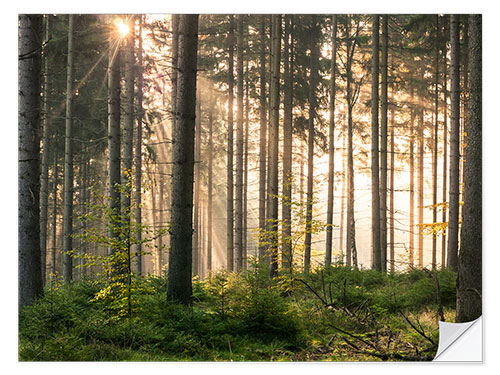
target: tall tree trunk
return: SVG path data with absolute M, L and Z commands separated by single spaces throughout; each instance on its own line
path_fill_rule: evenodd
M 245 109 L 244 148 L 244 163 L 243 167 L 244 169 L 243 192 L 243 226 L 242 230 L 243 234 L 242 268 L 247 269 L 248 234 L 248 157 L 249 153 L 248 149 L 249 145 L 248 139 L 249 135 L 249 78 L 248 74 L 249 70 L 249 59 L 246 60 L 245 77 L 245 103 L 244 107 Z M 246 26 L 246 32 L 248 36 L 248 23 Z M 248 41 L 246 47 L 248 50 Z
M 332 54 L 330 72 L 331 72 L 330 89 L 329 125 L 329 149 L 328 184 L 327 219 L 326 241 L 325 258 L 325 266 L 330 266 L 332 259 L 333 231 L 334 187 L 335 189 L 334 170 L 334 157 L 335 147 L 334 143 L 335 137 L 335 97 L 336 91 L 335 87 L 336 71 L 337 36 L 337 15 L 333 15 L 331 20 L 332 22 Z
M 209 104 L 208 117 L 208 175 L 207 198 L 207 267 L 209 273 L 212 269 L 212 238 L 213 231 L 212 227 L 213 217 L 213 110 L 214 104 L 213 102 Z
M 195 126 L 196 84 L 198 37 L 198 15 L 179 15 L 178 82 L 176 100 L 176 117 L 173 132 L 173 151 L 171 225 L 171 246 L 168 269 L 167 300 L 186 304 L 190 303 L 192 292 L 192 231 L 194 148 Z
M 65 129 L 65 147 L 64 170 L 64 204 L 63 219 L 63 244 L 64 258 L 63 277 L 65 283 L 69 283 L 73 277 L 73 265 L 71 252 L 73 248 L 72 242 L 73 226 L 73 177 L 74 173 L 73 166 L 73 152 L 72 148 L 73 128 L 72 110 L 73 92 L 73 74 L 74 66 L 73 62 L 74 54 L 73 50 L 74 28 L 74 15 L 68 15 L 68 20 L 69 24 L 68 29 L 67 69 L 66 76 L 66 106 Z
M 120 199 L 121 167 L 120 148 L 121 150 L 120 129 L 120 64 L 121 54 L 113 32 L 112 32 L 109 41 L 108 91 L 108 137 L 109 171 L 108 175 L 109 183 L 109 197 L 110 231 L 109 236 L 114 241 L 120 236 L 120 214 L 121 204 Z M 119 251 L 119 246 L 110 246 L 109 252 L 113 254 Z
M 279 139 L 279 118 L 280 96 L 280 62 L 281 58 L 280 54 L 281 50 L 281 15 L 272 15 L 273 38 L 272 41 L 273 45 L 271 58 L 272 66 L 272 75 L 270 95 L 270 106 L 271 110 L 269 134 L 269 144 L 270 148 L 269 157 L 268 180 L 269 181 L 268 192 L 268 207 L 267 212 L 269 245 L 270 265 L 270 277 L 272 278 L 277 274 L 278 262 L 278 161 Z
M 382 247 L 381 236 L 381 189 L 379 177 L 381 177 L 379 161 L 379 16 L 374 14 L 372 26 L 372 94 L 371 117 L 371 156 L 372 160 L 371 167 L 372 199 L 372 268 L 381 272 L 382 268 L 381 245 Z
M 259 260 L 264 260 L 266 247 L 265 245 L 266 217 L 266 213 L 265 209 L 266 205 L 266 150 L 267 124 L 266 95 L 266 30 L 265 26 L 266 22 L 266 15 L 260 15 L 260 40 L 259 71 L 259 84 L 260 92 L 259 96 L 260 114 L 259 156 L 259 239 L 258 254 Z
M 440 64 L 439 55 L 439 15 L 436 15 L 436 45 L 435 54 L 436 52 L 435 61 L 435 104 L 434 118 L 433 141 L 433 163 L 432 167 L 433 183 L 433 224 L 437 224 L 437 172 L 438 150 L 438 142 L 439 134 L 438 136 L 439 122 L 439 62 Z M 433 231 L 432 246 L 432 269 L 435 270 L 437 261 L 437 236 L 435 231 Z
M 230 15 L 228 46 L 228 93 L 228 143 L 227 166 L 227 269 L 232 272 L 234 268 L 234 200 L 233 153 L 234 155 L 233 147 L 234 141 L 233 120 L 234 86 L 234 16 Z
M 43 100 L 43 143 L 41 179 L 40 204 L 41 208 L 40 215 L 40 241 L 41 263 L 42 281 L 44 285 L 46 278 L 47 240 L 48 214 L 48 195 L 49 197 L 48 184 L 49 156 L 50 146 L 50 124 L 51 120 L 50 113 L 50 105 L 49 100 L 51 88 L 51 84 L 49 76 L 49 64 L 47 44 L 50 39 L 50 15 L 45 15 L 44 41 L 45 45 L 43 53 L 43 92 L 42 96 Z
M 292 229 L 291 225 L 292 215 L 292 187 L 293 183 L 292 166 L 293 142 L 292 129 L 293 114 L 292 112 L 293 90 L 293 69 L 292 65 L 293 53 L 293 37 L 290 44 L 291 29 L 292 25 L 291 20 L 292 15 L 285 15 L 284 52 L 284 101 L 283 105 L 284 109 L 283 130 L 283 159 L 282 204 L 282 265 L 283 269 L 291 270 L 292 266 Z
M 448 111 L 447 99 L 448 97 L 447 80 L 448 80 L 447 73 L 448 68 L 447 65 L 447 50 L 446 41 L 442 45 L 443 67 L 443 94 L 444 98 L 443 107 L 444 116 L 443 127 L 443 169 L 442 173 L 443 177 L 442 188 L 442 199 L 443 203 L 447 202 L 447 192 L 448 180 L 447 176 L 448 168 Z M 441 256 L 441 268 L 444 269 L 446 265 L 446 247 L 447 239 L 446 234 L 447 232 L 445 228 L 442 233 Z M 443 206 L 442 215 L 442 223 L 447 223 L 447 209 Z M 445 35 L 449 35 L 448 28 L 449 23 L 445 21 Z
M 139 228 L 142 226 L 142 131 L 144 111 L 143 108 L 143 55 L 142 36 L 143 20 L 143 16 L 139 14 L 138 57 L 138 61 L 137 80 L 138 84 L 137 93 L 137 105 L 138 109 L 137 118 L 137 135 L 135 157 L 135 173 L 136 177 L 135 184 L 136 197 L 135 216 L 135 221 Z M 135 267 L 135 271 L 138 275 L 142 275 L 143 271 L 142 237 L 142 231 L 141 229 L 137 231 L 137 241 L 135 258 L 136 262 Z
M 243 28 L 243 15 L 239 14 L 237 20 L 237 107 L 237 123 L 236 146 L 236 188 L 235 211 L 235 239 L 236 261 L 236 271 L 242 270 L 243 256 L 243 148 L 244 144 L 243 115 Z
M 317 15 L 311 15 L 311 28 L 310 35 L 311 41 L 309 89 L 309 108 L 308 131 L 308 165 L 306 205 L 305 247 L 304 262 L 304 271 L 308 272 L 310 270 L 311 258 L 312 224 L 313 198 L 314 166 L 314 138 L 315 136 L 314 123 L 316 115 L 316 87 L 318 80 L 318 60 L 319 56 L 318 35 Z
M 122 191 L 121 198 L 122 210 L 121 217 L 123 228 L 123 236 L 126 248 L 127 264 L 128 273 L 132 272 L 131 271 L 130 235 L 131 209 L 132 178 L 133 156 L 134 110 L 135 67 L 135 59 L 134 48 L 135 40 L 133 33 L 128 33 L 125 39 L 124 53 L 125 71 L 124 113 L 122 167 Z M 132 18 L 132 25 L 131 29 L 134 29 L 135 19 Z
M 409 264 L 410 268 L 414 268 L 414 248 L 415 226 L 415 217 L 414 213 L 415 205 L 415 159 L 414 155 L 415 135 L 415 131 L 414 127 L 415 123 L 415 106 L 414 89 L 412 85 L 410 95 L 413 103 L 410 109 L 410 143 L 409 147 L 410 181 L 410 197 L 409 220 Z
M 389 221 L 389 259 L 390 271 L 391 273 L 395 271 L 395 254 L 394 221 L 394 193 L 395 171 L 395 155 L 394 144 L 395 140 L 394 127 L 395 126 L 394 109 L 392 105 L 390 110 L 391 116 L 390 143 L 390 153 L 391 157 L 390 168 L 390 183 L 389 192 L 390 196 Z
M 195 131 L 195 153 L 194 176 L 194 220 L 193 243 L 193 260 L 192 264 L 193 270 L 193 276 L 199 276 L 200 274 L 201 253 L 200 248 L 201 243 L 200 232 L 200 222 L 199 218 L 200 214 L 200 187 L 201 183 L 200 179 L 201 175 L 200 171 L 201 155 L 201 98 L 200 98 L 199 89 L 197 95 L 196 108 Z
M 348 184 L 347 189 L 348 193 L 347 204 L 347 211 L 346 250 L 346 264 L 348 267 L 353 266 L 357 269 L 357 254 L 355 236 L 354 198 L 354 171 L 353 148 L 353 121 L 352 114 L 354 105 L 354 101 L 352 89 L 352 66 L 355 44 L 351 42 L 350 27 L 351 19 L 347 16 L 346 25 L 346 48 L 347 52 L 346 73 L 346 98 L 348 110 L 348 114 L 347 144 Z
M 387 143 L 388 145 L 387 139 L 388 133 L 387 129 L 388 89 L 388 79 L 387 75 L 388 71 L 388 15 L 382 15 L 382 44 L 381 48 L 382 52 L 381 57 L 381 124 L 380 131 L 381 135 L 380 156 L 381 157 L 380 164 L 380 204 L 381 216 L 380 214 L 381 225 L 380 229 L 381 235 L 381 247 L 380 251 L 381 255 L 381 271 L 385 272 L 387 269 Z
M 419 153 L 418 160 L 419 161 L 418 172 L 418 221 L 419 225 L 418 236 L 418 255 L 417 260 L 419 268 L 423 268 L 423 256 L 424 240 L 423 233 L 424 211 L 424 145 L 425 141 L 424 136 L 424 116 L 423 101 L 420 97 L 419 121 L 418 130 Z
M 42 28 L 42 15 L 20 15 L 18 22 L 19 31 L 18 38 L 18 103 L 19 107 L 18 118 L 19 133 L 18 144 L 18 270 L 18 283 L 19 291 L 18 304 L 19 308 L 32 304 L 36 298 L 42 295 L 43 289 L 41 270 L 40 237 L 40 208 L 39 204 L 40 184 L 40 118 L 41 60 Z
M 450 168 L 449 173 L 450 177 L 449 200 L 449 214 L 447 254 L 447 268 L 453 270 L 457 270 L 458 264 L 458 231 L 459 209 L 459 184 L 460 144 L 460 75 L 459 56 L 460 52 L 459 39 L 459 15 L 451 15 L 450 24 L 451 58 L 450 70 L 451 84 L 451 112 L 450 157 Z
M 342 160 L 342 186 L 341 205 L 340 220 L 339 237 L 340 259 L 342 266 L 344 263 L 344 241 L 343 243 L 345 226 L 344 224 L 345 220 L 344 219 L 346 191 L 346 181 L 347 173 L 346 168 L 347 170 L 346 162 L 345 151 L 347 147 L 347 141 L 346 128 L 345 124 L 344 125 L 343 134 L 342 139 L 343 137 Z M 344 123 L 345 123 L 345 116 L 344 118 Z
M 56 255 L 57 249 L 56 251 L 57 243 L 57 205 L 58 197 L 57 199 L 58 191 L 58 173 L 57 152 L 58 151 L 54 150 L 53 178 L 53 200 L 52 219 L 51 250 L 52 248 L 51 259 L 51 274 L 56 275 Z
M 469 15 L 470 38 L 469 45 L 470 81 L 470 91 L 468 103 L 466 159 L 464 167 L 464 203 L 462 213 L 462 224 L 460 236 L 460 252 L 458 262 L 457 305 L 456 322 L 469 322 L 482 315 L 482 182 L 482 15 Z

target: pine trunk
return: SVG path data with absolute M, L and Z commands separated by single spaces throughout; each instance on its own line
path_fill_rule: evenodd
M 381 202 L 379 153 L 379 16 L 374 14 L 372 28 L 372 93 L 371 116 L 371 154 L 372 160 L 371 167 L 372 199 L 372 268 L 381 272 L 382 268 L 381 245 L 382 247 L 381 236 Z
M 137 80 L 138 84 L 137 93 L 137 105 L 138 109 L 137 118 L 137 135 L 135 157 L 135 191 L 136 197 L 135 210 L 135 221 L 139 229 L 142 225 L 142 126 L 144 113 L 143 106 L 143 65 L 142 54 L 143 54 L 142 39 L 143 16 L 139 15 L 139 32 L 138 41 L 139 45 L 138 54 L 138 63 Z M 136 234 L 138 244 L 136 245 L 135 262 L 135 272 L 139 275 L 143 275 L 143 257 L 141 240 L 142 242 L 142 230 L 138 230 Z
M 387 148 L 388 128 L 387 124 L 388 100 L 388 16 L 383 14 L 382 19 L 381 72 L 381 125 L 380 130 L 381 140 L 380 151 L 381 155 L 380 166 L 380 217 L 381 225 L 380 229 L 381 237 L 381 247 L 380 251 L 381 259 L 381 271 L 386 272 L 387 268 L 387 168 Z
M 178 81 L 177 85 L 175 125 L 173 129 L 173 146 L 171 202 L 171 242 L 168 269 L 167 300 L 187 304 L 191 302 L 192 288 L 192 236 L 194 152 L 196 91 L 197 58 L 198 40 L 198 15 L 179 15 Z
M 43 86 L 42 90 L 43 106 L 43 148 L 41 165 L 42 167 L 41 174 L 40 209 L 40 241 L 41 263 L 42 281 L 44 285 L 46 278 L 47 242 L 48 216 L 48 198 L 49 194 L 48 187 L 49 153 L 50 145 L 50 105 L 49 100 L 51 88 L 49 74 L 49 60 L 47 54 L 47 45 L 44 47 L 43 60 Z M 45 15 L 44 43 L 47 44 L 50 38 L 50 15 Z
M 272 25 L 273 29 L 272 66 L 272 73 L 270 102 L 271 112 L 269 134 L 269 144 L 270 148 L 268 181 L 269 181 L 267 218 L 268 224 L 267 233 L 268 231 L 270 265 L 270 277 L 272 278 L 277 274 L 278 262 L 278 161 L 279 139 L 279 118 L 280 96 L 280 73 L 281 31 L 281 15 L 272 15 L 273 20 Z
M 233 120 L 234 86 L 234 16 L 230 14 L 229 35 L 228 42 L 229 46 L 228 61 L 228 134 L 227 173 L 227 236 L 226 240 L 227 254 L 227 267 L 228 271 L 233 271 L 234 267 L 234 200 L 233 153 L 234 155 L 233 147 L 234 141 Z
M 244 140 L 243 117 L 243 98 L 244 94 L 243 75 L 243 15 L 239 14 L 237 20 L 237 123 L 236 146 L 236 188 L 235 211 L 235 240 L 236 262 L 236 271 L 241 271 L 243 262 L 243 154 Z
M 450 151 L 450 167 L 449 174 L 450 178 L 449 199 L 449 214 L 447 254 L 447 268 L 456 271 L 458 267 L 458 235 L 459 227 L 458 223 L 459 219 L 459 187 L 460 143 L 460 75 L 459 56 L 460 52 L 459 37 L 459 15 L 451 15 L 450 24 L 451 58 L 450 70 L 451 84 L 451 118 Z
M 259 79 L 260 93 L 259 97 L 260 111 L 259 159 L 259 239 L 258 254 L 259 260 L 263 260 L 265 256 L 265 252 L 266 248 L 265 244 L 266 218 L 266 213 L 265 209 L 266 205 L 266 154 L 267 120 L 266 97 L 266 34 L 265 32 L 266 16 L 261 14 L 260 19 L 260 34 Z
M 462 224 L 460 236 L 460 252 L 458 262 L 457 303 L 456 322 L 467 322 L 478 318 L 482 313 L 482 46 L 482 15 L 469 15 L 470 34 L 469 49 L 470 77 L 470 91 L 468 103 L 466 159 L 464 167 L 464 203 L 462 213 Z
M 311 15 L 311 28 L 310 33 L 311 41 L 309 89 L 309 108 L 308 131 L 308 166 L 306 204 L 306 217 L 305 238 L 304 271 L 309 272 L 311 265 L 311 253 L 312 231 L 313 207 L 314 166 L 314 144 L 315 132 L 314 125 L 316 114 L 316 87 L 318 80 L 318 68 L 319 48 L 317 40 L 318 34 L 317 16 Z
M 19 308 L 32 304 L 43 292 L 41 269 L 40 240 L 40 208 L 39 204 L 40 184 L 40 105 L 40 94 L 41 84 L 40 80 L 41 66 L 42 16 L 38 15 L 20 15 L 18 21 L 19 32 L 18 47 L 18 103 L 19 107 L 18 118 L 19 133 L 18 148 L 18 266 L 18 283 L 19 291 L 18 304 Z
M 73 115 L 72 111 L 73 93 L 73 74 L 74 66 L 73 62 L 74 56 L 73 48 L 74 30 L 74 15 L 69 15 L 67 61 L 66 84 L 66 105 L 65 128 L 65 146 L 64 169 L 64 192 L 63 231 L 63 244 L 64 258 L 63 277 L 65 283 L 69 283 L 73 277 L 73 265 L 71 252 L 73 248 L 72 240 L 73 228 L 73 177 L 74 173 L 73 166 L 73 152 L 72 148 L 73 144 Z
M 293 90 L 293 69 L 292 65 L 293 53 L 293 38 L 291 44 L 289 40 L 291 35 L 291 15 L 286 15 L 284 20 L 285 24 L 284 45 L 284 110 L 283 133 L 283 165 L 282 198 L 282 265 L 283 269 L 291 270 L 292 264 L 292 229 L 291 225 L 292 215 L 292 187 L 293 183 L 292 166 L 292 155 L 293 151 L 292 140 L 292 126 L 293 116 L 292 112 Z
M 334 174 L 334 159 L 335 147 L 334 143 L 335 139 L 335 99 L 336 91 L 335 87 L 336 73 L 337 34 L 337 15 L 332 15 L 332 54 L 330 72 L 331 72 L 330 87 L 329 128 L 329 154 L 328 177 L 327 225 L 326 234 L 325 266 L 329 266 L 332 261 L 333 231 L 333 220 L 334 198 L 335 185 Z

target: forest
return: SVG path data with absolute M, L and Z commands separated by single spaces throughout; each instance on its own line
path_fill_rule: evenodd
M 19 14 L 18 27 L 18 361 L 432 361 L 439 345 L 438 321 L 469 322 L 482 316 L 482 15 L 473 14 Z

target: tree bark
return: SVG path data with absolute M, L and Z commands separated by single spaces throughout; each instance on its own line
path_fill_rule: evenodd
M 234 267 L 234 200 L 233 153 L 234 155 L 233 146 L 234 141 L 233 120 L 234 92 L 234 16 L 230 15 L 228 46 L 228 99 L 228 141 L 227 166 L 227 241 L 227 267 L 228 271 L 233 271 Z
M 143 17 L 141 14 L 139 17 L 139 33 L 138 40 L 139 46 L 138 50 L 137 91 L 137 105 L 138 109 L 137 116 L 137 133 L 135 157 L 135 176 L 136 174 L 135 185 L 136 202 L 135 211 L 135 221 L 140 229 L 142 225 L 142 131 L 144 111 L 143 106 L 143 52 L 142 39 Z M 138 275 L 142 275 L 143 271 L 142 237 L 142 230 L 140 230 L 136 233 L 138 244 L 136 245 L 135 262 L 135 271 Z
M 409 264 L 410 268 L 414 268 L 414 243 L 415 231 L 415 216 L 414 212 L 415 206 L 415 159 L 414 155 L 415 141 L 415 131 L 414 127 L 415 123 L 415 104 L 414 102 L 410 109 L 410 142 L 409 146 L 410 182 L 410 197 L 409 220 Z M 412 85 L 410 95 L 413 101 L 415 100 L 414 95 L 414 89 Z
M 292 64 L 293 54 L 293 37 L 291 44 L 289 40 L 291 35 L 291 15 L 285 15 L 284 52 L 284 101 L 283 105 L 284 109 L 283 132 L 283 165 L 282 198 L 282 265 L 283 269 L 291 270 L 292 266 L 292 229 L 291 225 L 292 217 L 292 187 L 293 183 L 292 168 L 293 139 L 292 132 L 293 112 L 292 114 L 293 91 L 293 68 Z
M 64 170 L 64 204 L 63 219 L 63 244 L 64 258 L 63 277 L 65 283 L 69 283 L 73 277 L 73 264 L 71 251 L 73 250 L 72 240 L 73 228 L 73 182 L 74 177 L 73 162 L 73 121 L 72 116 L 73 88 L 74 54 L 73 50 L 74 36 L 74 15 L 68 15 L 68 38 L 67 61 L 66 84 L 66 106 L 65 129 L 65 147 Z
M 442 191 L 442 199 L 443 203 L 446 203 L 448 198 L 447 195 L 448 178 L 447 174 L 448 170 L 448 110 L 447 100 L 448 96 L 447 79 L 448 81 L 447 72 L 448 69 L 447 64 L 447 53 L 446 39 L 442 46 L 443 66 L 443 94 L 444 98 L 443 107 L 444 116 L 443 127 L 443 169 L 442 176 L 443 174 Z M 447 239 L 446 234 L 447 232 L 445 228 L 442 233 L 441 256 L 441 268 L 444 269 L 446 265 L 446 247 Z M 443 206 L 442 215 L 442 222 L 447 223 L 447 209 Z M 448 27 L 449 23 L 445 21 L 445 35 L 449 35 Z
M 381 271 L 386 272 L 387 268 L 387 148 L 388 128 L 387 124 L 388 100 L 388 29 L 388 16 L 383 14 L 382 19 L 381 73 L 381 125 L 380 130 L 381 140 L 380 151 L 381 155 L 380 166 L 380 204 L 381 216 L 380 214 L 381 225 L 380 229 L 381 235 L 381 246 L 380 250 L 381 258 Z
M 121 181 L 122 187 L 121 201 L 123 233 L 123 237 L 125 241 L 126 251 L 128 262 L 127 270 L 131 271 L 130 234 L 131 210 L 132 178 L 133 154 L 134 112 L 134 99 L 135 77 L 135 61 L 134 46 L 135 42 L 133 33 L 128 33 L 125 39 L 124 53 L 125 71 L 124 113 L 122 167 L 122 177 Z M 132 19 L 133 26 L 129 29 L 134 29 L 135 20 Z
M 114 34 L 112 31 L 109 41 L 108 91 L 108 137 L 109 171 L 108 175 L 109 183 L 109 200 L 110 230 L 109 234 L 111 241 L 116 243 L 120 234 L 120 216 L 121 204 L 120 199 L 121 165 L 120 148 L 121 150 L 120 129 L 120 61 L 121 59 L 119 47 L 116 43 Z M 110 246 L 109 253 L 113 254 L 120 250 L 118 245 L 114 244 Z
M 259 81 L 260 93 L 259 97 L 260 111 L 259 159 L 259 237 L 258 256 L 260 261 L 264 260 L 266 247 L 265 245 L 266 217 L 266 160 L 267 115 L 266 102 L 266 34 L 265 32 L 266 16 L 261 14 L 260 19 L 260 38 L 259 75 L 260 83 Z
M 195 153 L 194 176 L 194 216 L 193 245 L 193 261 L 192 265 L 193 269 L 193 276 L 200 276 L 201 258 L 201 253 L 200 248 L 201 244 L 200 221 L 199 217 L 200 215 L 200 203 L 201 199 L 200 195 L 201 177 L 200 165 L 202 160 L 201 153 L 201 100 L 199 90 L 197 94 L 195 127 Z
M 195 124 L 196 86 L 198 38 L 198 15 L 179 15 L 178 83 L 176 101 L 176 116 L 172 139 L 173 151 L 171 223 L 171 248 L 168 269 L 167 300 L 187 304 L 191 302 L 192 288 L 192 236 L 194 149 Z
M 327 219 L 326 241 L 325 258 L 325 266 L 330 266 L 332 259 L 333 231 L 333 220 L 334 198 L 335 183 L 334 176 L 334 160 L 335 146 L 334 142 L 335 138 L 335 100 L 336 90 L 335 86 L 336 74 L 337 33 L 337 15 L 333 15 L 331 20 L 332 22 L 332 54 L 330 72 L 331 70 L 330 91 L 329 124 L 329 149 L 328 184 Z
M 241 271 L 243 262 L 243 152 L 244 140 L 243 117 L 243 98 L 244 94 L 243 79 L 243 15 L 239 14 L 237 20 L 237 107 L 237 123 L 236 146 L 236 188 L 235 211 L 235 240 L 236 262 L 236 271 Z
M 43 53 L 43 91 L 42 95 L 43 101 L 43 143 L 41 179 L 40 204 L 41 208 L 40 215 L 40 242 L 42 282 L 45 284 L 46 277 L 47 243 L 48 216 L 48 197 L 49 195 L 48 180 L 50 145 L 50 124 L 51 120 L 50 113 L 50 105 L 49 100 L 51 89 L 51 84 L 49 76 L 49 64 L 47 44 L 50 39 L 50 15 L 45 15 L 44 41 L 45 45 Z
M 42 33 L 42 15 L 20 15 L 18 22 L 19 31 L 18 36 L 18 103 L 19 107 L 18 118 L 19 131 L 18 156 L 18 274 L 19 291 L 18 302 L 19 309 L 33 303 L 43 292 L 41 269 L 40 238 L 40 208 L 39 204 L 40 184 L 40 123 L 41 55 Z
M 208 175 L 207 198 L 207 216 L 208 214 L 207 223 L 207 268 L 209 272 L 212 270 L 212 247 L 213 231 L 212 226 L 213 220 L 213 111 L 214 103 L 210 103 L 208 113 Z
M 381 236 L 381 188 L 379 179 L 381 175 L 379 160 L 379 68 L 379 16 L 374 14 L 372 26 L 372 94 L 371 117 L 371 155 L 372 159 L 371 168 L 372 198 L 372 268 L 382 272 L 382 262 L 381 249 L 382 245 Z
M 439 119 L 439 51 L 439 15 L 436 15 L 436 28 L 435 71 L 435 104 L 434 118 L 433 141 L 433 164 L 432 168 L 433 180 L 433 224 L 437 224 L 437 163 L 438 159 Z M 432 261 L 431 265 L 433 270 L 436 270 L 437 258 L 437 236 L 435 231 L 433 231 L 432 248 Z
M 269 181 L 268 192 L 268 204 L 267 215 L 268 227 L 267 229 L 269 241 L 270 271 L 269 269 L 271 279 L 277 274 L 278 262 L 278 160 L 279 138 L 279 118 L 280 96 L 280 62 L 281 58 L 280 54 L 281 50 L 281 15 L 272 15 L 273 20 L 272 25 L 274 30 L 273 35 L 273 49 L 271 58 L 272 60 L 272 74 L 270 102 L 271 112 L 269 135 L 269 143 L 270 147 L 268 181 Z
M 318 35 L 317 15 L 311 15 L 311 28 L 310 35 L 311 41 L 309 89 L 309 108 L 308 131 L 308 166 L 306 204 L 306 218 L 305 237 L 304 272 L 310 271 L 311 261 L 312 221 L 313 217 L 313 194 L 314 172 L 314 142 L 315 132 L 314 125 L 316 114 L 316 87 L 318 80 L 318 60 L 319 56 Z
M 482 180 L 482 15 L 473 14 L 469 16 L 470 38 L 469 43 L 470 91 L 468 103 L 466 157 L 464 168 L 464 203 L 462 213 L 462 223 L 460 237 L 460 252 L 458 262 L 457 303 L 456 322 L 467 322 L 478 318 L 482 313 Z
M 458 235 L 459 227 L 458 223 L 459 217 L 459 190 L 460 140 L 460 75 L 459 56 L 460 52 L 459 39 L 459 15 L 451 15 L 450 24 L 451 58 L 450 70 L 451 84 L 451 118 L 450 151 L 450 167 L 449 174 L 450 178 L 449 199 L 449 214 L 447 254 L 447 268 L 456 271 L 458 267 Z

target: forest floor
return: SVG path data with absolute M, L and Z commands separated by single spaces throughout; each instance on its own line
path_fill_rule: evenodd
M 184 306 L 166 302 L 166 279 L 162 277 L 134 277 L 129 284 L 114 281 L 111 286 L 102 279 L 79 281 L 66 286 L 53 280 L 46 288 L 44 297 L 19 313 L 19 360 L 24 361 L 381 361 L 425 361 L 434 358 L 438 342 L 438 320 L 441 315 L 448 321 L 454 320 L 456 274 L 447 271 L 427 272 L 417 270 L 390 274 L 335 266 L 305 274 L 281 275 L 270 283 L 266 271 L 258 268 L 238 274 L 220 271 L 205 281 L 194 280 L 192 306 Z M 440 290 L 437 302 L 437 285 Z

